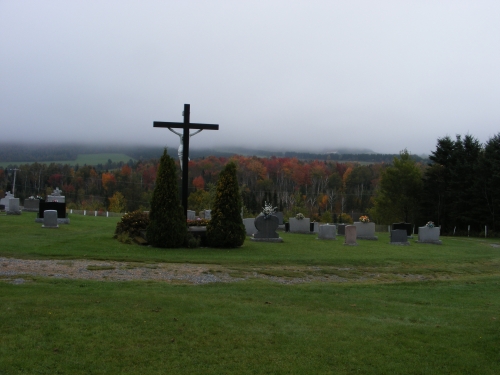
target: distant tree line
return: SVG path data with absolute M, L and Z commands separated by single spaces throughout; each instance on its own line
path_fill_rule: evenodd
M 301 212 L 315 220 L 331 222 L 355 219 L 362 214 L 367 214 L 378 224 L 406 221 L 420 226 L 431 220 L 440 226 L 443 234 L 466 233 L 481 234 L 487 225 L 491 234 L 500 230 L 500 135 L 494 136 L 483 145 L 471 135 L 458 136 L 454 139 L 447 137 L 438 139 L 436 148 L 425 162 L 404 150 L 389 162 L 363 163 L 348 161 L 301 159 L 297 157 L 217 156 L 212 155 L 191 160 L 189 164 L 189 208 L 198 211 L 212 207 L 219 174 L 229 161 L 237 166 L 237 176 L 244 214 L 252 217 L 260 212 L 265 202 L 269 202 L 285 213 L 285 217 Z M 110 160 L 107 164 L 96 166 L 76 166 L 32 163 L 19 166 L 16 182 L 16 196 L 22 200 L 32 195 L 47 196 L 56 186 L 62 189 L 71 207 L 78 208 L 127 212 L 137 209 L 148 209 L 155 184 L 159 159 L 149 159 L 136 162 L 114 163 Z M 0 194 L 12 189 L 13 173 L 0 168 Z M 179 190 L 181 185 L 179 166 L 175 150 L 173 150 L 178 175 Z

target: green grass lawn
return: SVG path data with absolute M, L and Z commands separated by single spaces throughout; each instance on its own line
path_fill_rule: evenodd
M 127 163 L 131 159 L 135 161 L 135 159 L 130 157 L 125 154 L 119 153 L 97 153 L 95 154 L 78 154 L 77 159 L 75 160 L 48 161 L 37 162 L 40 164 L 49 164 L 53 163 L 58 164 L 65 164 L 74 165 L 79 164 L 80 166 L 87 165 L 91 165 L 106 164 L 110 158 L 114 163 L 121 162 Z M 31 162 L 0 162 L 0 167 L 5 168 L 10 165 L 16 165 L 31 164 Z
M 500 374 L 500 249 L 492 246 L 497 240 L 444 237 L 441 247 L 413 243 L 406 247 L 389 245 L 387 234 L 379 233 L 379 241 L 360 241 L 357 247 L 344 247 L 341 241 L 317 241 L 314 235 L 279 234 L 285 239 L 283 244 L 245 242 L 240 249 L 157 249 L 122 244 L 111 238 L 118 218 L 71 216 L 71 225 L 62 225 L 56 230 L 43 229 L 34 220 L 35 214 L 24 213 L 20 216 L 0 216 L 0 256 L 21 258 L 121 260 L 139 262 L 183 262 L 212 264 L 243 272 L 255 269 L 277 272 L 287 269 L 285 276 L 293 278 L 306 272 L 344 272 L 347 283 L 319 282 L 284 285 L 260 279 L 203 285 L 172 284 L 164 282 L 103 282 L 84 280 L 68 280 L 23 276 L 28 281 L 19 285 L 0 281 L 0 374 L 360 374 Z M 402 281 L 394 275 L 423 275 L 427 280 Z M 365 273 L 381 273 L 383 277 L 362 279 Z

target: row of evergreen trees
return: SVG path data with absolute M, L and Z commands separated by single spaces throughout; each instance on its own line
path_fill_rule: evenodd
M 477 139 L 470 135 L 463 137 L 457 135 L 455 141 L 449 137 L 439 138 L 436 149 L 430 157 L 433 163 L 426 169 L 423 180 L 422 213 L 428 217 L 433 217 L 442 228 L 443 232 L 463 232 L 467 231 L 469 224 L 472 232 L 483 232 L 485 224 L 493 231 L 500 231 L 500 216 L 496 214 L 500 209 L 500 133 L 488 140 L 483 147 Z
M 153 193 L 149 217 L 150 223 L 147 229 L 147 238 L 149 243 L 156 247 L 174 248 L 183 246 L 186 241 L 187 231 L 185 215 L 178 196 L 178 188 L 175 162 L 164 149 L 157 174 L 156 185 Z M 207 227 L 207 244 L 212 247 L 224 248 L 237 247 L 243 244 L 246 234 L 240 213 L 242 205 L 240 197 L 238 182 L 236 174 L 236 164 L 228 163 L 221 172 L 217 184 L 214 206 L 211 213 L 212 217 Z

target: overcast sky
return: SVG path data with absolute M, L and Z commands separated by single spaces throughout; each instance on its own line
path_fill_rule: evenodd
M 415 154 L 426 154 L 435 149 L 437 138 L 470 133 L 483 143 L 500 131 L 500 1 L 422 1 L 332 1 L 272 1 L 192 1 L 186 0 L 150 1 L 42 1 L 0 0 L 0 142 L 44 141 L 118 143 L 164 145 L 177 148 L 180 139 L 166 129 L 153 128 L 153 121 L 182 121 L 183 103 L 191 103 L 191 122 L 220 124 L 220 131 L 204 131 L 191 139 L 191 146 L 196 148 L 233 145 L 253 148 L 306 149 L 320 151 L 349 147 L 368 148 L 380 153 L 396 153 L 405 148 Z

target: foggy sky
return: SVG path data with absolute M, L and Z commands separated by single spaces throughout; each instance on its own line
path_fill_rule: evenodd
M 153 128 L 153 121 L 182 121 L 183 103 L 191 103 L 191 122 L 220 124 L 220 131 L 204 131 L 191 139 L 191 147 L 236 146 L 322 151 L 348 147 L 365 148 L 384 153 L 396 153 L 405 148 L 415 154 L 426 154 L 435 149 L 437 138 L 470 133 L 482 143 L 500 131 L 500 1 L 292 1 L 173 1 L 34 1 L 0 0 L 0 142 L 86 142 L 164 145 L 177 148 L 180 139 L 167 130 Z

